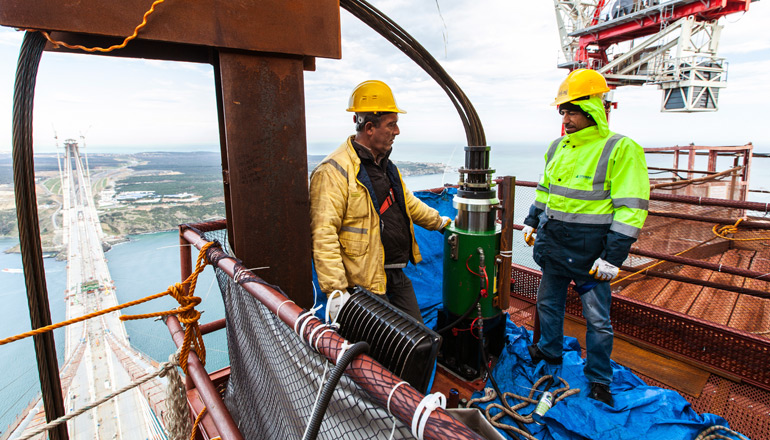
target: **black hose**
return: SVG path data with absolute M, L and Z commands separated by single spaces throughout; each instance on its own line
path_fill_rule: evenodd
M 481 328 L 479 338 L 482 358 L 481 362 L 499 399 L 504 407 L 506 407 L 509 411 L 514 412 L 506 400 L 497 383 L 487 362 L 488 357 L 486 353 L 484 341 L 483 328 Z M 521 430 L 530 436 L 531 433 L 523 422 L 513 417 L 514 421 Z M 504 429 L 508 435 L 514 438 L 520 438 L 515 432 L 508 429 Z
M 364 0 L 340 0 L 340 5 L 380 34 L 410 58 L 436 81 L 448 96 L 458 112 L 466 132 L 466 138 L 469 146 L 486 146 L 486 140 L 482 124 L 475 109 L 466 95 L 432 55 L 418 42 L 401 27 L 380 11 L 375 8 Z
M 317 436 L 330 400 L 337 385 L 345 370 L 351 361 L 359 354 L 368 352 L 370 347 L 368 343 L 362 341 L 356 343 L 345 352 L 337 361 L 336 365 L 332 370 L 329 378 L 325 384 L 319 397 L 304 436 L 302 440 L 315 440 Z
M 436 330 L 436 333 L 442 334 L 449 330 L 469 316 L 471 312 L 475 310 L 478 303 L 479 303 L 481 297 L 481 293 L 480 291 L 474 302 L 461 316 L 451 323 L 445 326 L 440 329 Z

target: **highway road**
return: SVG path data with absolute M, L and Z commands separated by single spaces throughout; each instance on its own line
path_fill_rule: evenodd
M 84 167 L 77 143 L 68 139 L 65 143 L 66 154 L 62 167 L 63 214 L 64 242 L 67 247 L 67 289 L 64 293 L 67 320 L 114 306 L 118 304 L 102 245 L 104 238 L 91 190 L 90 178 Z M 99 399 L 132 382 L 131 376 L 114 351 L 129 343 L 124 325 L 119 319 L 119 311 L 66 327 L 65 359 L 71 359 L 82 351 L 82 356 L 70 381 L 63 384 L 66 412 L 71 412 Z M 79 416 L 68 423 L 70 439 L 166 439 L 165 435 L 150 428 L 155 417 L 140 390 L 135 388 Z M 20 427 L 16 430 L 34 429 L 34 422 Z M 110 337 L 121 344 L 109 344 L 106 337 Z M 135 361 L 138 364 L 150 364 L 149 360 Z M 134 358 L 140 355 L 132 351 L 128 355 Z

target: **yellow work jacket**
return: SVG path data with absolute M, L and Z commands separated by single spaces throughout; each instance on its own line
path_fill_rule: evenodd
M 353 147 L 351 136 L 315 168 L 310 177 L 310 193 L 312 244 L 314 264 L 321 290 L 328 295 L 333 291 L 359 285 L 377 294 L 384 294 L 386 290 L 386 277 L 384 267 L 384 249 L 381 242 L 379 214 L 365 185 L 358 178 L 361 168 L 361 162 Z M 409 220 L 410 234 L 412 238 L 411 261 L 415 264 L 422 260 L 414 236 L 414 223 L 430 230 L 439 230 L 443 225 L 439 212 L 425 204 L 407 189 L 398 171 L 400 188 L 392 188 L 397 191 L 396 202 L 404 205 Z

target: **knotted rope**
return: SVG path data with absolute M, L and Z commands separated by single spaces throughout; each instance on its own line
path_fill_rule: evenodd
M 196 267 L 192 274 L 184 281 L 170 286 L 161 296 L 168 294 L 179 302 L 180 307 L 167 311 L 144 314 L 119 316 L 121 321 L 133 320 L 173 315 L 177 315 L 180 322 L 184 325 L 185 331 L 184 339 L 180 354 L 180 366 L 187 375 L 187 358 L 191 348 L 196 352 L 202 364 L 205 365 L 206 351 L 198 323 L 201 313 L 194 308 L 201 302 L 201 298 L 193 295 L 199 274 L 203 271 L 208 263 L 205 258 L 206 251 L 217 242 L 212 241 L 205 244 L 200 251 L 196 263 Z
M 552 375 L 546 375 L 537 380 L 529 392 L 527 397 L 514 394 L 506 391 L 501 398 L 502 405 L 497 403 L 491 403 L 485 407 L 485 416 L 494 427 L 513 431 L 531 440 L 536 440 L 536 438 L 518 427 L 499 422 L 498 420 L 507 415 L 515 419 L 527 424 L 533 423 L 534 421 L 531 415 L 521 415 L 517 411 L 531 404 L 537 404 L 538 400 L 533 398 L 534 394 L 542 383 L 550 379 L 554 379 Z M 553 405 L 569 396 L 580 393 L 580 388 L 570 389 L 569 385 L 564 379 L 559 377 L 559 381 L 565 385 L 553 391 Z M 467 407 L 469 407 L 474 403 L 483 403 L 492 401 L 498 397 L 496 392 L 491 388 L 485 388 L 485 396 L 469 400 Z M 511 406 L 506 399 L 513 398 L 521 401 L 521 403 Z M 492 408 L 502 410 L 493 416 L 491 413 Z
M 731 234 L 736 235 L 739 231 L 738 226 L 744 219 L 738 219 L 733 225 L 729 225 L 721 226 L 718 224 L 713 227 L 712 231 L 716 236 L 727 240 L 736 241 L 754 241 L 765 240 L 770 239 L 770 236 L 764 236 L 749 238 L 744 238 L 728 237 L 727 234 Z

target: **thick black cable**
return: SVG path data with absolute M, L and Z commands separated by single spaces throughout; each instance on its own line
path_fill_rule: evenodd
M 469 316 L 471 312 L 475 310 L 478 303 L 479 303 L 481 296 L 480 291 L 474 302 L 461 316 L 451 323 L 441 328 L 442 329 L 435 330 L 437 334 L 442 334 L 449 330 Z
M 345 370 L 350 363 L 358 354 L 369 352 L 369 344 L 364 341 L 360 341 L 351 346 L 337 361 L 336 365 L 332 370 L 328 379 L 324 386 L 316 404 L 304 436 L 302 440 L 315 440 L 317 436 L 330 400 L 337 385 Z
M 506 407 L 510 412 L 515 412 L 510 406 L 505 398 L 498 385 L 487 362 L 488 358 L 486 351 L 484 342 L 483 327 L 480 330 L 479 340 L 480 342 L 481 362 L 497 395 L 504 407 Z M 514 421 L 521 430 L 527 434 L 531 435 L 531 433 L 523 422 L 517 419 L 513 418 Z M 507 434 L 514 438 L 520 438 L 518 434 L 513 431 L 508 429 L 504 429 Z M 503 325 L 502 323 L 497 325 Z
M 32 329 L 43 327 L 51 324 L 51 319 L 40 234 L 35 183 L 32 134 L 34 94 L 37 74 L 46 40 L 42 33 L 30 31 L 25 34 L 21 48 L 17 67 L 13 101 L 13 164 L 14 186 L 20 249 L 22 260 Z M 55 420 L 65 414 L 55 343 L 52 331 L 33 336 L 42 395 L 47 421 Z M 68 439 L 67 425 L 60 425 L 48 431 L 50 438 L 56 440 Z
M 482 146 L 487 145 L 482 124 L 475 109 L 468 98 L 451 77 L 427 50 L 402 28 L 385 15 L 364 0 L 341 0 L 340 5 L 380 34 L 403 52 L 432 77 L 447 94 L 460 115 L 466 134 L 468 145 L 475 146 Z

